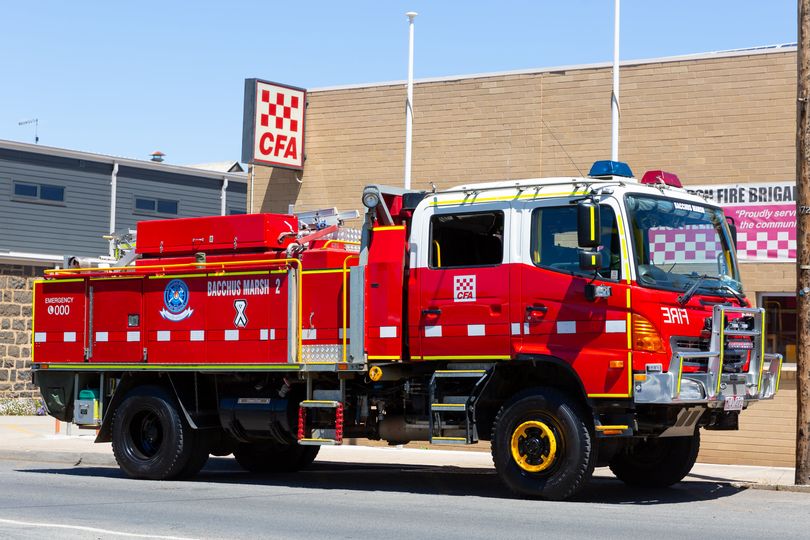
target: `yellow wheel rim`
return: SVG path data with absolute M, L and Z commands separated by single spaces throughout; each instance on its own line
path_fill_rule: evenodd
M 554 462 L 557 450 L 557 440 L 552 430 L 543 422 L 532 420 L 521 424 L 514 430 L 511 440 L 511 451 L 513 459 L 520 468 L 528 472 L 537 473 L 548 469 Z

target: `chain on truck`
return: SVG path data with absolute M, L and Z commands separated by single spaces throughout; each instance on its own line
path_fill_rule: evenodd
M 666 486 L 682 480 L 697 459 L 701 429 L 737 430 L 739 411 L 778 392 L 781 357 L 764 353 L 764 310 L 751 307 L 740 284 L 734 244 L 735 232 L 719 207 L 684 190 L 674 174 L 652 170 L 637 181 L 624 163 L 597 161 L 588 177 L 539 179 L 466 185 L 440 192 L 409 191 L 374 185 L 363 189 L 364 219 L 359 232 L 343 227 L 344 215 L 316 212 L 305 215 L 260 214 L 139 222 L 135 252 L 109 268 L 53 269 L 35 285 L 33 342 L 35 379 L 51 416 L 98 430 L 97 441 L 110 441 L 119 466 L 132 478 L 167 479 L 196 475 L 210 455 L 234 455 L 240 465 L 253 472 L 295 471 L 310 465 L 322 445 L 338 445 L 351 436 L 400 443 L 469 444 L 488 439 L 498 475 L 509 488 L 523 496 L 565 499 L 584 486 L 596 466 L 609 466 L 618 478 L 631 485 Z

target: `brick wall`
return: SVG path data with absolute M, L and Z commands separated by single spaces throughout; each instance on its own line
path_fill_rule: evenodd
M 0 398 L 17 397 L 36 397 L 39 391 L 30 384 L 31 378 L 30 368 L 31 358 L 31 304 L 34 278 L 42 276 L 44 268 L 38 267 L 0 264 Z

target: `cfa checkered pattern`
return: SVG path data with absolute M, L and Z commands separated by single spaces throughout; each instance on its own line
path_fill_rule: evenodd
M 289 131 L 294 132 L 298 132 L 298 120 L 291 118 L 293 109 L 297 109 L 299 105 L 299 96 L 289 96 L 289 101 L 286 95 L 278 91 L 275 95 L 275 100 L 271 103 L 271 92 L 268 90 L 262 90 L 261 95 L 261 102 L 267 104 L 267 113 L 260 114 L 260 122 L 262 127 L 269 127 L 270 119 L 273 117 L 276 129 L 284 129 L 285 119 L 289 124 Z M 290 103 L 286 104 L 287 100 Z
M 709 228 L 702 228 L 671 230 L 660 230 L 653 229 L 649 230 L 650 250 L 652 262 L 657 265 L 668 263 L 704 263 L 716 261 L 718 253 L 722 252 L 722 244 L 713 227 Z
M 454 300 L 457 302 L 471 302 L 476 300 L 476 275 L 465 275 L 463 276 L 454 276 Z
M 795 259 L 797 246 L 796 237 L 796 229 L 786 231 L 782 230 L 752 231 L 738 232 L 737 252 L 740 260 Z

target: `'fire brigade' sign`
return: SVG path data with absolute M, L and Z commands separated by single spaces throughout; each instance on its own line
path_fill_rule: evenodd
M 246 79 L 244 108 L 242 161 L 246 163 L 254 163 L 299 170 L 303 169 L 304 153 L 304 124 L 306 104 L 306 90 L 255 79 Z

